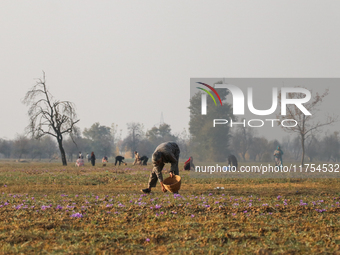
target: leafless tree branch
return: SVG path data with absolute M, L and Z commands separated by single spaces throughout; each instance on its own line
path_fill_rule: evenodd
M 79 121 L 76 114 L 74 103 L 67 101 L 61 101 L 55 100 L 48 90 L 46 85 L 45 74 L 43 71 L 43 79 L 37 79 L 36 83 L 26 94 L 22 102 L 29 107 L 28 113 L 29 119 L 29 124 L 26 129 L 28 134 L 36 138 L 40 138 L 46 135 L 51 135 L 57 139 L 62 158 L 63 165 L 67 164 L 64 150 L 62 144 L 64 134 L 70 134 L 74 132 L 75 126 Z

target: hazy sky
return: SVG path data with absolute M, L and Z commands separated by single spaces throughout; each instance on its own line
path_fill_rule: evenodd
M 51 93 L 58 99 L 75 102 L 80 120 L 79 126 L 83 129 L 90 126 L 95 122 L 108 126 L 115 122 L 124 131 L 128 122 L 142 122 L 147 130 L 160 122 L 161 111 L 166 123 L 170 124 L 174 132 L 179 132 L 188 127 L 189 117 L 190 77 L 339 77 L 340 55 L 339 15 L 340 1 L 270 1 L 160 1 L 85 1 L 19 1 L 0 1 L 0 74 L 1 98 L 0 103 L 1 115 L 0 138 L 14 139 L 16 134 L 22 134 L 28 122 L 27 107 L 20 102 L 26 91 L 35 84 L 34 78 L 40 78 L 45 70 L 47 83 Z

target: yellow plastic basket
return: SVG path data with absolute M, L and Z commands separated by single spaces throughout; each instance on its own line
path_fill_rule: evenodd
M 179 175 L 175 175 L 175 176 L 171 178 L 171 177 L 166 178 L 163 182 L 165 188 L 170 192 L 175 193 L 179 191 L 180 190 L 181 182 L 181 177 Z

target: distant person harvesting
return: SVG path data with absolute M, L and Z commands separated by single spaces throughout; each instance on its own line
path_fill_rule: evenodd
M 280 148 L 280 146 L 277 146 L 277 148 L 274 152 L 275 165 L 278 166 L 282 167 L 282 158 L 283 152 Z
M 82 157 L 81 159 L 80 155 L 77 160 L 75 165 L 79 167 L 82 166 L 84 166 L 84 161 Z
M 145 193 L 150 193 L 152 188 L 156 186 L 158 180 L 159 180 L 163 192 L 167 191 L 166 190 L 163 183 L 163 178 L 162 171 L 165 163 L 171 163 L 170 176 L 171 178 L 175 175 L 179 175 L 178 161 L 179 161 L 180 150 L 178 146 L 175 142 L 166 142 L 159 145 L 154 152 L 152 156 L 152 160 L 153 168 L 150 175 L 148 184 L 148 188 L 140 190 Z
M 108 157 L 106 156 L 105 155 L 102 159 L 102 163 L 107 163 L 108 161 Z
M 91 157 L 90 158 L 92 166 L 95 166 L 95 162 L 96 158 L 94 152 L 91 152 Z
M 120 166 L 121 164 L 122 163 L 126 163 L 122 160 L 126 159 L 122 156 L 116 156 L 115 161 L 115 167 L 118 161 L 119 163 Z
M 189 158 L 184 164 L 183 170 L 188 170 L 195 169 L 195 166 L 193 162 L 193 158 L 191 155 Z
M 230 168 L 231 166 L 236 167 L 237 170 L 238 166 L 238 163 L 237 158 L 233 155 L 229 155 L 228 158 L 228 164 Z
M 147 165 L 147 162 L 149 158 L 146 156 L 142 156 L 140 159 L 140 165 Z
M 140 163 L 140 157 L 138 152 L 136 151 L 134 152 L 135 158 L 135 159 L 133 163 L 133 165 L 137 165 L 135 164 L 139 165 Z

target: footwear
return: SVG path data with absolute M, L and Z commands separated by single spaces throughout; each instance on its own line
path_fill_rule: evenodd
M 147 188 L 145 189 L 140 190 L 144 193 L 150 193 L 151 191 Z

